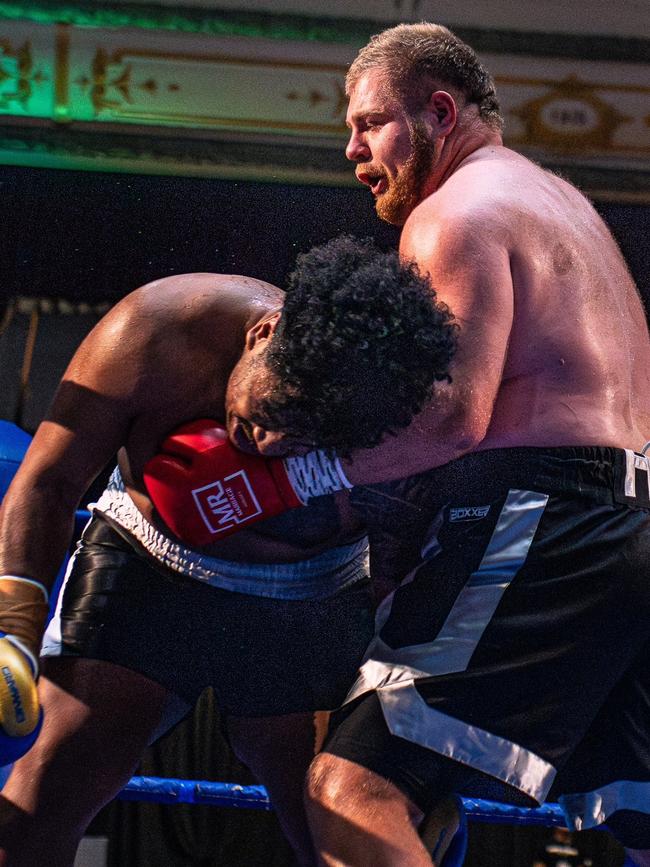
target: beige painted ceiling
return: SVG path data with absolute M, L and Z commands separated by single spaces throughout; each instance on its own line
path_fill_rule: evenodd
M 476 0 L 366 0 L 362 3 L 333 0 L 184 1 L 146 0 L 4 0 L 0 5 L 0 164 L 248 178 L 286 182 L 338 184 L 354 183 L 342 152 L 345 141 L 343 80 L 347 66 L 372 33 L 396 21 L 435 19 L 452 27 L 472 44 L 495 77 L 506 120 L 506 143 L 551 167 L 565 172 L 595 197 L 650 202 L 650 0 L 568 3 L 564 0 L 480 2 Z

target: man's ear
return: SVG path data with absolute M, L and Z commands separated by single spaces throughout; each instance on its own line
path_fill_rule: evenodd
M 426 108 L 430 123 L 432 124 L 437 137 L 448 136 L 456 126 L 458 111 L 455 100 L 448 92 L 441 90 L 437 90 L 432 93 L 428 100 Z
M 267 341 L 273 336 L 281 316 L 281 310 L 277 310 L 266 315 L 247 331 L 246 336 L 246 348 L 250 350 L 260 341 Z

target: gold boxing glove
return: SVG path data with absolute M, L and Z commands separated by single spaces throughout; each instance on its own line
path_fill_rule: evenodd
M 16 576 L 0 576 L 0 765 L 9 764 L 29 750 L 36 739 L 42 723 L 42 710 L 39 706 L 36 683 L 38 672 L 37 656 L 48 613 L 48 598 L 46 589 L 40 582 Z

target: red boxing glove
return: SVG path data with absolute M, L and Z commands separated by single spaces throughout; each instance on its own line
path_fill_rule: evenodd
M 291 484 L 284 460 L 277 458 L 269 459 L 241 452 L 230 443 L 226 430 L 214 420 L 199 419 L 181 426 L 164 440 L 160 452 L 145 464 L 143 475 L 145 485 L 153 504 L 164 521 L 177 537 L 193 546 L 207 545 L 236 532 L 243 526 L 264 520 L 292 508 L 304 505 Z

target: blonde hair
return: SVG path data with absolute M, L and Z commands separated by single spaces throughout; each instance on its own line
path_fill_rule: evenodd
M 493 79 L 480 62 L 474 50 L 444 26 L 424 22 L 417 24 L 400 24 L 375 35 L 359 53 L 349 68 L 346 78 L 346 92 L 349 96 L 361 77 L 371 70 L 377 70 L 383 75 L 386 88 L 404 102 L 409 111 L 415 112 L 424 105 L 432 90 L 443 84 L 450 85 L 462 93 L 467 102 L 477 105 L 480 118 L 493 129 L 501 130 L 503 122 Z

